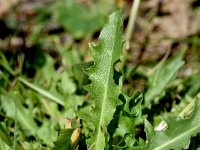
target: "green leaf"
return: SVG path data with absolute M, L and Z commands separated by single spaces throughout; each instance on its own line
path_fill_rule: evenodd
M 141 104 L 143 99 L 143 95 L 141 93 L 137 92 L 135 92 L 131 97 L 125 96 L 126 98 L 126 102 L 124 108 L 125 111 L 131 116 L 135 118 L 137 117 L 136 124 L 140 124 L 141 123 L 143 119 L 142 118 L 142 111 Z
M 10 65 L 7 60 L 5 56 L 4 57 L 3 53 L 0 53 L 0 65 L 4 67 L 10 74 L 15 75 L 16 74 L 10 66 Z
M 0 130 L 0 139 L 2 139 L 8 146 L 12 147 L 12 143 L 13 144 L 9 136 L 1 129 Z M 21 146 L 17 144 L 16 146 L 16 150 L 24 150 Z
M 190 88 L 187 92 L 188 95 L 193 96 L 197 93 L 198 93 L 199 90 L 200 92 L 200 79 L 199 81 L 200 73 L 200 66 L 198 69 L 198 72 L 192 76 L 190 81 L 189 81 L 188 85 Z
M 52 144 L 52 141 L 56 139 L 57 135 L 57 131 L 55 129 L 55 124 L 56 124 L 55 120 L 52 120 L 48 121 L 45 119 L 44 119 L 42 124 L 43 125 L 39 127 L 37 131 L 37 135 L 44 143 L 48 144 Z
M 152 101 L 163 92 L 167 85 L 175 76 L 178 71 L 182 66 L 184 64 L 183 57 L 186 50 L 187 49 L 182 49 L 179 53 L 161 65 L 157 69 L 153 74 L 149 76 L 149 84 L 150 84 L 146 93 L 145 94 L 145 104 L 148 108 L 150 106 Z
M 91 49 L 94 60 L 94 65 L 85 71 L 88 75 L 90 80 L 91 80 L 91 84 L 86 86 L 86 90 L 87 90 L 91 93 L 92 101 L 92 106 L 91 111 L 87 114 L 80 114 L 79 116 L 84 120 L 93 124 L 95 128 L 88 142 L 90 148 L 98 150 L 104 149 L 106 144 L 108 143 L 108 139 L 107 128 L 108 125 L 112 119 L 117 106 L 120 102 L 118 98 L 121 92 L 121 87 L 115 84 L 113 77 L 114 75 L 114 68 L 115 64 L 119 61 L 122 54 L 122 48 L 123 42 L 121 30 L 122 24 L 121 15 L 121 11 L 116 11 L 110 15 L 108 21 L 104 27 L 100 34 L 99 41 L 99 46 L 91 45 Z
M 62 99 L 61 99 L 57 96 L 53 95 L 49 92 L 40 87 L 33 84 L 29 82 L 25 79 L 21 77 L 18 77 L 18 80 L 24 84 L 37 92 L 46 97 L 52 100 L 61 105 L 64 105 L 64 103 Z
M 158 150 L 167 150 L 172 149 L 176 150 L 187 149 L 190 143 L 190 138 L 198 133 L 200 133 L 200 99 L 198 98 L 197 97 L 195 108 L 192 115 L 189 119 L 183 119 L 179 117 L 168 117 L 164 120 L 167 124 L 167 128 L 163 131 L 154 131 L 154 130 L 151 124 L 147 121 L 145 121 L 145 131 L 147 135 L 148 143 L 146 147 L 141 149 L 147 150 L 151 149 Z
M 76 95 L 72 94 L 73 95 L 66 96 L 65 99 L 66 102 L 65 103 L 66 113 L 68 114 L 65 114 L 65 117 L 70 118 L 76 118 L 76 114 L 75 113 L 78 109 L 78 107 L 82 105 L 84 101 L 84 100 L 83 96 Z
M 133 134 L 135 129 L 135 126 L 136 122 L 140 122 L 141 124 L 141 109 L 142 95 L 138 93 L 134 93 L 132 97 L 128 97 L 128 96 L 124 94 L 124 97 L 126 100 L 124 107 L 121 111 L 119 115 L 118 126 L 114 134 L 114 137 L 119 136 L 124 137 L 125 135 L 125 134 L 129 133 Z
M 99 29 L 103 24 L 104 23 L 102 15 L 95 10 L 89 11 L 83 5 L 79 5 L 74 2 L 73 0 L 61 0 L 60 2 L 59 0 L 56 6 L 55 17 L 58 22 L 67 30 L 76 38 L 81 38 L 86 36 Z
M 74 130 L 75 129 L 64 129 L 62 130 L 61 131 L 61 132 L 56 142 L 55 141 L 55 145 L 52 150 L 70 150 L 72 148 L 71 143 L 71 137 Z
M 20 104 L 17 100 L 19 99 L 15 93 L 11 92 L 6 92 L 8 93 L 3 93 L 1 96 L 2 107 L 6 113 L 7 116 L 12 118 L 13 119 L 17 119 L 17 120 L 22 128 L 23 126 L 23 129 L 27 130 L 32 133 L 30 134 L 36 135 L 38 127 L 33 118 L 33 116 L 32 112 L 27 109 Z
M 63 73 L 60 73 L 59 79 L 60 77 L 60 83 L 58 83 L 58 87 L 59 85 L 62 90 L 63 95 L 64 94 L 68 93 L 66 94 L 71 94 L 75 92 L 76 90 L 76 85 L 71 79 L 66 71 L 61 72 Z
M 133 146 L 133 145 L 136 141 L 135 136 L 135 126 L 141 123 L 143 120 L 141 116 L 141 109 L 142 95 L 138 93 L 134 93 L 133 96 L 129 97 L 128 96 L 124 94 L 124 98 L 126 101 L 124 105 L 124 107 L 119 114 L 118 125 L 117 129 L 116 130 L 113 135 L 113 138 L 119 137 L 123 138 L 124 143 L 123 148 Z M 117 145 L 118 148 L 120 148 L 118 145 L 122 146 L 122 139 Z M 122 99 L 121 96 L 120 99 Z
M 61 130 L 61 132 L 56 141 L 55 140 L 55 144 L 52 150 L 68 150 L 72 149 L 74 145 L 72 144 L 75 144 L 71 142 L 73 142 L 71 138 L 74 131 L 76 129 L 80 127 L 79 123 L 78 123 L 73 120 L 71 123 L 71 127 L 70 128 Z
M 11 146 L 12 144 L 12 142 L 9 136 L 5 133 L 4 132 L 1 128 L 0 130 L 0 137 L 7 145 Z
M 77 64 L 73 66 L 72 67 L 72 72 L 75 79 L 77 81 L 78 87 L 79 88 L 82 90 L 84 90 L 81 88 L 84 86 L 88 84 L 89 84 L 89 80 L 88 77 L 84 72 L 82 68 L 84 68 L 84 66 L 86 66 L 85 68 L 91 64 L 93 65 L 93 63 L 91 62 L 87 62 L 89 63 Z M 85 91 L 81 91 L 83 92 Z

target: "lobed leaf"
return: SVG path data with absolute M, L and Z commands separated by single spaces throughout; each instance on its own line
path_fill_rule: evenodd
M 140 149 L 147 150 L 153 149 L 156 150 L 167 150 L 172 149 L 176 150 L 187 149 L 189 146 L 190 142 L 190 138 L 198 133 L 200 133 L 200 99 L 198 98 L 197 97 L 195 108 L 192 115 L 189 119 L 183 119 L 179 117 L 166 117 L 165 121 L 167 124 L 167 128 L 163 131 L 154 131 L 154 130 L 151 124 L 147 121 L 145 121 L 145 131 L 147 135 L 148 142 L 146 147 Z
M 135 124 L 140 124 L 142 122 L 141 111 L 142 95 L 138 93 L 134 93 L 133 96 L 130 97 L 124 94 L 125 95 L 123 95 L 126 101 L 125 100 L 124 108 L 121 107 L 121 110 L 119 114 L 118 127 L 115 132 L 113 137 L 118 136 L 124 137 L 125 135 L 125 134 L 129 133 L 134 134 Z
M 122 149 L 133 146 L 136 142 L 135 134 L 136 136 L 135 127 L 135 126 L 143 122 L 141 111 L 141 107 L 142 99 L 143 99 L 142 94 L 136 92 L 130 97 L 125 94 L 123 94 L 123 99 L 120 95 L 119 99 L 125 103 L 121 106 L 120 107 L 120 113 L 116 116 L 118 116 L 117 123 L 118 125 L 113 135 L 114 141 L 114 142 L 118 144 L 113 144 L 113 147 L 117 149 Z M 122 139 L 120 140 L 116 140 L 117 138 Z
M 113 78 L 114 74 L 114 68 L 115 64 L 119 61 L 122 54 L 122 48 L 123 42 L 121 30 L 122 23 L 121 16 L 121 11 L 116 11 L 110 15 L 108 20 L 100 34 L 99 41 L 99 46 L 91 45 L 91 49 L 94 60 L 94 65 L 88 69 L 85 70 L 91 81 L 91 84 L 86 86 L 86 90 L 88 90 L 91 94 L 93 105 L 92 110 L 87 114 L 80 114 L 79 116 L 84 120 L 91 123 L 95 127 L 91 136 L 88 142 L 89 148 L 99 150 L 104 149 L 108 141 L 107 127 L 112 119 L 117 106 L 120 102 L 118 98 L 120 94 L 121 90 L 120 86 L 115 84 L 115 82 Z

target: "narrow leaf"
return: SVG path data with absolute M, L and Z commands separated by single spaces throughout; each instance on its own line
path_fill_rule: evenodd
M 49 92 L 41 88 L 40 87 L 33 84 L 29 82 L 25 79 L 21 77 L 18 77 L 18 80 L 24 84 L 37 92 L 42 95 L 50 99 L 59 104 L 63 106 L 64 104 L 64 102 L 59 98 L 53 95 Z

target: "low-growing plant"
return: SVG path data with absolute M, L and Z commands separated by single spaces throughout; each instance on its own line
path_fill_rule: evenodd
M 22 150 L 24 146 L 28 149 L 49 149 L 58 150 L 81 149 L 97 150 L 120 149 L 125 149 L 132 150 L 136 149 L 147 150 L 168 150 L 173 149 L 175 150 L 188 149 L 190 143 L 191 137 L 198 135 L 200 132 L 200 95 L 195 97 L 189 104 L 184 105 L 185 107 L 178 116 L 171 116 L 164 114 L 161 120 L 164 120 L 154 129 L 152 124 L 148 121 L 143 108 L 151 108 L 152 104 L 158 102 L 154 99 L 161 99 L 165 94 L 165 90 L 171 86 L 167 84 L 174 79 L 178 71 L 184 63 L 183 58 L 186 49 L 182 50 L 176 55 L 159 66 L 152 74 L 148 76 L 149 84 L 148 88 L 144 94 L 136 91 L 129 95 L 123 90 L 123 78 L 124 74 L 123 69 L 123 48 L 124 41 L 122 31 L 122 24 L 121 11 L 119 10 L 112 13 L 108 18 L 99 36 L 97 44 L 91 43 L 89 48 L 93 58 L 93 63 L 90 63 L 89 67 L 82 67 L 84 71 L 85 75 L 82 74 L 79 67 L 75 66 L 73 72 L 79 73 L 81 79 L 85 79 L 83 76 L 87 75 L 89 84 L 83 87 L 88 93 L 86 101 L 81 95 L 76 95 L 75 91 L 82 85 L 81 83 L 76 86 L 70 78 L 69 74 L 65 72 L 60 73 L 61 78 L 51 77 L 48 73 L 46 81 L 48 86 L 52 88 L 45 90 L 35 83 L 31 83 L 13 71 L 2 54 L 0 58 L 0 66 L 9 74 L 16 79 L 18 90 L 8 92 L 2 89 L 0 91 L 1 108 L 5 113 L 6 123 L 1 123 L 0 128 L 1 148 L 8 149 L 11 147 L 18 150 Z M 18 143 L 15 141 L 13 146 L 12 140 L 7 133 L 6 124 L 10 122 L 10 119 L 14 119 L 19 125 L 26 134 L 35 136 L 36 143 Z M 20 101 L 20 91 L 24 91 L 26 86 L 33 90 L 28 92 L 33 98 L 35 102 L 28 104 L 24 102 L 24 107 Z M 35 121 L 36 115 L 39 123 L 44 116 L 39 113 L 43 110 L 45 115 L 50 115 L 54 120 L 45 121 L 39 128 Z M 55 124 L 66 116 L 65 129 L 60 130 L 58 138 L 55 129 L 58 126 L 64 128 L 62 123 Z M 34 104 L 41 103 L 41 110 L 34 110 Z M 44 99 L 38 100 L 36 93 L 43 95 Z M 48 64 L 51 64 L 53 60 L 47 58 Z M 45 99 L 50 99 L 54 101 L 47 103 Z M 48 66 L 48 71 L 53 71 L 52 67 Z M 23 97 L 29 98 L 26 94 L 22 92 Z M 50 80 L 60 83 L 59 84 L 51 83 Z M 8 80 L 5 74 L 4 77 L 5 82 Z M 37 75 L 38 81 L 42 74 Z M 146 135 L 138 135 L 144 133 L 145 131 Z M 48 146 L 41 145 L 40 142 Z M 16 134 L 13 139 L 16 140 Z M 65 94 L 64 90 L 68 90 Z
M 77 116 L 82 119 L 82 134 L 85 138 L 87 145 L 87 149 L 95 150 L 112 149 L 144 149 L 148 150 L 152 149 L 159 150 L 166 150 L 173 149 L 177 150 L 182 149 L 187 149 L 189 145 L 191 136 L 194 136 L 200 132 L 200 102 L 198 96 L 196 99 L 196 104 L 193 112 L 188 119 L 186 119 L 179 117 L 173 117 L 163 116 L 164 124 L 160 131 L 155 131 L 151 124 L 141 116 L 142 111 L 141 107 L 143 98 L 141 94 L 135 93 L 130 97 L 125 94 L 122 89 L 122 76 L 119 68 L 116 70 L 116 64 L 120 63 L 123 56 L 122 50 L 124 41 L 122 34 L 122 20 L 120 11 L 116 11 L 110 15 L 103 29 L 100 34 L 98 45 L 90 44 L 90 48 L 95 64 L 84 70 L 92 83 L 84 87 L 90 94 L 89 107 L 80 109 Z M 156 71 L 154 76 L 150 77 L 150 81 L 153 82 L 149 88 L 145 96 L 145 105 L 150 104 L 152 99 L 160 93 L 169 81 L 183 64 L 182 58 L 185 50 L 182 50 L 179 55 L 178 55 L 161 66 Z M 146 136 L 146 141 L 136 138 L 136 126 L 142 123 L 144 121 Z M 172 67 L 176 68 L 171 69 Z

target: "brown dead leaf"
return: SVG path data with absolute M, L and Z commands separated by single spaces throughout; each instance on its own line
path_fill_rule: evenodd
M 199 32 L 200 32 L 200 16 L 194 13 L 192 6 L 193 0 L 151 0 L 141 4 L 142 9 L 138 16 L 136 30 L 134 34 L 133 41 L 141 44 L 141 48 L 146 42 L 145 50 L 143 50 L 142 55 L 139 59 L 143 62 L 146 62 L 162 58 L 165 54 L 167 49 L 169 49 L 175 41 L 179 41 Z M 135 51 L 135 47 L 133 46 L 131 51 Z M 160 16 L 158 12 L 162 14 Z
M 152 26 L 155 30 L 156 27 L 156 31 L 155 31 L 150 34 L 150 38 L 153 39 L 173 38 L 184 38 L 200 30 L 200 17 L 194 14 L 191 6 L 192 0 L 183 0 L 185 1 L 179 0 L 172 0 L 174 1 L 168 0 L 164 0 L 161 9 L 161 11 L 165 13 L 169 13 L 169 15 L 162 17 L 155 17 L 152 22 Z
M 80 128 L 76 128 L 78 129 L 75 129 L 71 137 L 72 150 L 75 150 L 76 147 L 80 136 Z M 68 118 L 66 118 L 66 129 L 70 129 L 71 128 L 72 120 Z M 81 120 L 76 120 L 77 123 L 81 122 L 79 121 Z
M 6 13 L 8 12 L 11 7 L 12 9 L 12 6 L 17 4 L 20 0 L 0 0 L 0 17 L 1 17 Z

